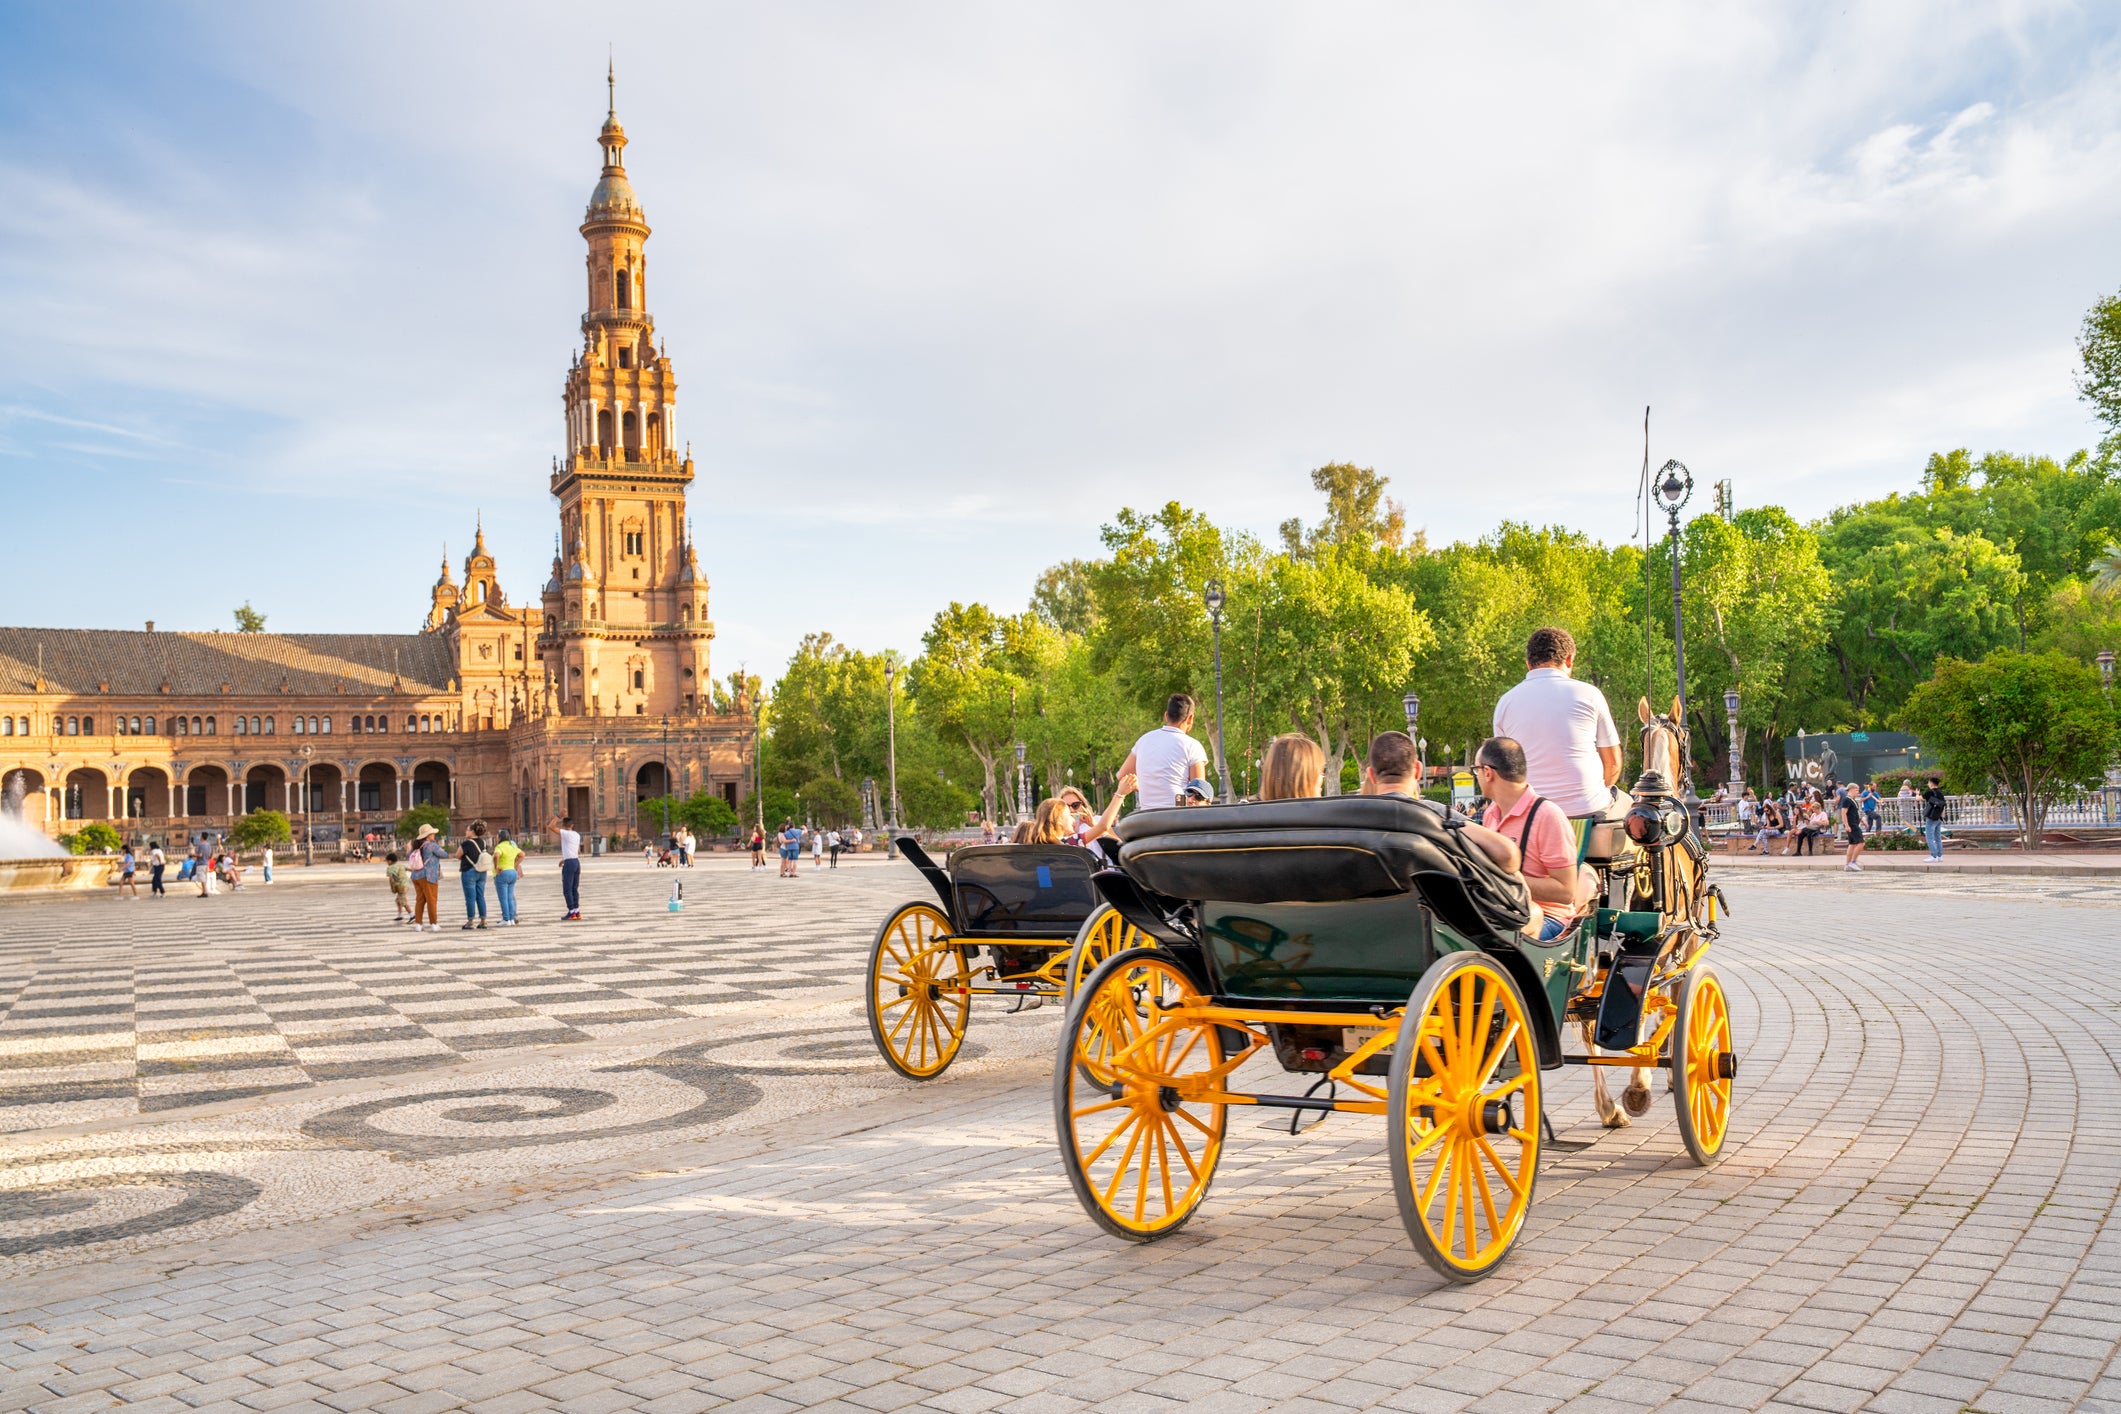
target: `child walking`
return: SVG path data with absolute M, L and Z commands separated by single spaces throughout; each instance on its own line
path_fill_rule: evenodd
M 394 897 L 395 910 L 394 923 L 403 924 L 413 915 L 410 897 L 410 873 L 395 851 L 386 855 L 386 878 Z

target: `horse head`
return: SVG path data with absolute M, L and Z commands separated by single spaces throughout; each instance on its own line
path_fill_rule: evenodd
M 1668 714 L 1654 712 L 1646 696 L 1638 701 L 1638 718 L 1642 724 L 1641 739 L 1642 772 L 1631 792 L 1638 797 L 1676 794 L 1682 777 L 1681 766 L 1687 747 L 1689 734 L 1684 724 L 1680 702 L 1675 696 Z

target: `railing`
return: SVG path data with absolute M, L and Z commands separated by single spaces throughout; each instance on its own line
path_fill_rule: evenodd
M 2080 793 L 2051 802 L 2044 821 L 2047 828 L 2092 827 L 2121 825 L 2121 790 L 2111 787 L 2102 791 Z M 1943 823 L 1947 829 L 2017 831 L 2021 826 L 2015 805 L 2009 798 L 1973 795 L 1947 795 Z M 1920 831 L 1923 825 L 1923 803 L 1920 797 L 1880 797 L 1880 819 L 1885 829 Z M 1705 823 L 1712 828 L 1736 825 L 1737 803 L 1729 800 L 1703 804 L 1701 808 Z

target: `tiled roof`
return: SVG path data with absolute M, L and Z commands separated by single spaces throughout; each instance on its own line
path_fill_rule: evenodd
M 107 681 L 110 694 L 159 694 L 166 682 L 170 695 L 220 695 L 225 682 L 234 695 L 294 694 L 331 693 L 343 682 L 350 691 L 386 691 L 396 675 L 406 690 L 442 692 L 458 669 L 448 636 L 440 634 L 266 634 L 0 627 L 0 693 L 34 692 L 41 646 L 44 677 L 50 692 L 93 694 Z

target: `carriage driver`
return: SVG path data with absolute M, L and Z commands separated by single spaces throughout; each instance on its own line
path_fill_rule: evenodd
M 1573 820 L 1616 819 L 1631 803 L 1626 793 L 1614 789 L 1622 767 L 1621 739 L 1602 691 L 1572 678 L 1577 649 L 1571 634 L 1559 627 L 1542 627 L 1531 634 L 1526 648 L 1527 677 L 1500 698 L 1492 718 L 1495 735 L 1520 745 L 1530 787 Z

